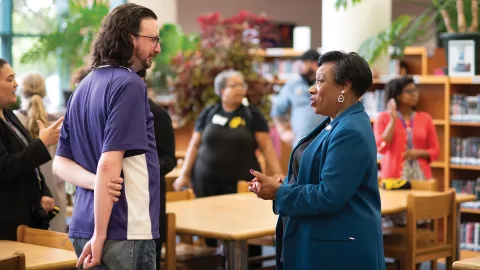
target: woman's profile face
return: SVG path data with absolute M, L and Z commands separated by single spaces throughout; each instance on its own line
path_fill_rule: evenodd
M 335 117 L 336 113 L 340 107 L 338 100 L 338 98 L 342 91 L 342 87 L 335 82 L 335 70 L 336 64 L 331 62 L 322 64 L 317 70 L 316 75 L 316 81 L 315 85 L 311 87 L 309 91 L 311 95 L 311 106 L 316 114 L 320 114 L 326 116 Z
M 419 98 L 419 90 L 414 83 L 411 83 L 404 86 L 402 92 L 398 97 L 397 100 L 402 104 L 410 107 L 414 107 L 417 105 Z
M 9 64 L 5 64 L 0 70 L 0 108 L 5 108 L 16 103 L 17 99 L 16 93 L 16 89 L 18 85 L 15 79 L 15 74 L 12 68 Z
M 236 76 L 230 76 L 226 81 L 225 87 L 222 91 L 222 102 L 226 102 L 232 104 L 241 104 L 241 103 L 243 99 L 246 95 L 246 91 L 245 84 L 244 80 L 240 77 Z

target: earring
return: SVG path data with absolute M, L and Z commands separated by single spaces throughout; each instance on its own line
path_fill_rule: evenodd
M 343 96 L 344 92 L 342 89 L 342 91 L 337 100 L 338 100 L 339 103 L 343 103 L 344 101 L 344 94 Z

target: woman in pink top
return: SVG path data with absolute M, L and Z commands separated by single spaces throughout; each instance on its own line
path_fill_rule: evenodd
M 433 124 L 431 116 L 427 113 L 415 110 L 419 97 L 419 91 L 411 77 L 401 77 L 392 80 L 386 84 L 387 98 L 388 102 L 386 111 L 379 114 L 376 122 L 374 128 L 378 152 L 382 155 L 380 176 L 383 178 L 401 178 L 407 180 L 427 180 L 432 178 L 430 163 L 438 158 L 439 152 L 439 145 L 435 128 Z

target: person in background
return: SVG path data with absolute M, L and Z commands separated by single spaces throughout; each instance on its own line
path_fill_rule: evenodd
M 377 166 L 375 141 L 369 118 L 363 105 L 359 100 L 372 84 L 372 74 L 367 62 L 355 53 L 346 53 L 339 51 L 329 51 L 319 58 L 315 85 L 310 88 L 313 111 L 317 114 L 325 115 L 329 117 L 298 143 L 291 154 L 289 174 L 283 183 L 254 170 L 250 171 L 255 178 L 249 183 L 249 189 L 257 194 L 260 199 L 274 200 L 274 209 L 279 213 L 276 241 L 277 269 L 300 269 L 304 270 L 329 269 L 354 269 L 385 270 L 385 266 L 381 220 L 381 202 L 377 180 L 378 170 Z
M 197 197 L 202 197 L 237 193 L 237 181 L 250 179 L 249 168 L 260 170 L 260 165 L 255 154 L 257 149 L 261 150 L 270 169 L 276 177 L 283 177 L 283 172 L 279 164 L 269 133 L 268 123 L 258 108 L 252 105 L 243 104 L 247 93 L 246 84 L 242 73 L 234 70 L 227 70 L 218 74 L 214 81 L 214 88 L 221 101 L 215 105 L 207 107 L 201 112 L 195 124 L 195 130 L 190 141 L 179 176 L 174 183 L 174 189 L 179 190 L 193 184 L 193 189 Z M 249 251 L 249 256 L 255 256 L 261 254 L 261 246 L 250 246 Z M 216 246 L 217 242 L 208 238 L 206 242 L 208 246 Z
M 65 180 L 77 185 L 75 204 L 69 234 L 78 257 L 77 266 L 87 269 L 156 269 L 155 239 L 159 238 L 160 170 L 155 141 L 153 116 L 149 109 L 147 91 L 145 84 L 135 71 L 151 67 L 154 57 L 160 52 L 158 19 L 153 11 L 145 7 L 130 2 L 115 7 L 104 19 L 91 47 L 91 72 L 82 80 L 69 100 L 53 167 L 55 173 Z M 109 186 L 114 178 L 120 176 L 124 178 L 123 188 L 116 204 L 111 201 Z
M 156 239 L 157 269 L 160 269 L 160 261 L 162 246 L 166 238 L 166 184 L 165 175 L 172 171 L 175 167 L 177 163 L 175 153 L 175 136 L 170 116 L 166 111 L 153 100 L 153 92 L 149 90 L 149 97 L 148 101 L 150 109 L 153 114 L 154 120 L 155 138 L 157 149 L 158 158 L 160 166 L 160 238 Z M 146 70 L 144 69 L 137 72 L 137 73 L 146 83 L 148 89 L 149 84 L 150 84 L 148 79 L 146 79 Z
M 48 125 L 58 119 L 54 116 L 47 113 L 42 99 L 46 96 L 46 86 L 44 77 L 40 73 L 34 72 L 29 72 L 20 77 L 18 89 L 21 99 L 21 107 L 14 112 L 18 118 L 28 131 L 30 136 L 34 139 L 38 138 L 39 128 L 37 121 L 41 121 L 44 125 Z M 50 230 L 66 233 L 67 228 L 66 221 L 66 209 L 67 205 L 66 198 L 65 182 L 53 174 L 52 167 L 52 160 L 51 160 L 39 167 L 45 178 L 46 183 L 58 208 L 58 213 L 50 222 Z M 47 148 L 51 156 L 55 156 L 56 144 Z
M 317 62 L 320 56 L 316 50 L 312 49 L 302 54 L 299 58 L 302 62 L 300 69 L 300 74 L 290 79 L 282 88 L 277 96 L 273 100 L 271 112 L 271 116 L 281 140 L 293 147 L 302 137 L 306 135 L 325 119 L 324 116 L 315 114 L 310 107 L 311 100 L 310 99 L 309 89 L 315 82 L 315 78 L 317 67 Z M 290 108 L 290 120 L 287 115 Z
M 417 111 L 416 108 L 419 98 L 419 90 L 415 84 L 412 77 L 405 76 L 393 79 L 387 83 L 386 87 L 387 105 L 387 111 L 379 113 L 374 125 L 374 130 L 378 152 L 382 155 L 380 173 L 382 178 L 400 178 L 406 180 L 427 180 L 432 178 L 432 172 L 430 167 L 430 163 L 438 158 L 439 152 L 439 145 L 435 127 L 431 117 L 428 113 Z
M 39 122 L 36 139 L 33 139 L 13 112 L 8 108 L 17 102 L 16 90 L 18 85 L 15 79 L 15 74 L 11 66 L 4 60 L 0 58 L 0 209 L 2 213 L 0 217 L 0 240 L 9 240 L 16 241 L 16 233 L 18 225 L 26 225 L 33 228 L 48 229 L 50 219 L 49 215 L 54 211 L 55 202 L 52 196 L 39 167 L 52 159 L 47 148 L 57 143 L 63 118 L 58 119 L 55 123 L 48 128 L 44 128 L 43 122 Z

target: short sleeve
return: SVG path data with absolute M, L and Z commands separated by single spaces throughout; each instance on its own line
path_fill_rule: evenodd
M 261 112 L 256 106 L 250 105 L 250 107 L 252 114 L 252 128 L 253 132 L 269 132 L 269 127 L 267 122 L 265 118 Z
M 112 89 L 112 95 L 108 102 L 108 117 L 105 125 L 104 134 L 103 152 L 116 151 L 134 151 L 140 153 L 146 153 L 148 148 L 147 127 L 147 119 L 149 111 L 147 104 L 147 95 L 145 85 L 140 82 L 131 81 L 127 81 L 118 86 L 118 89 Z
M 194 128 L 196 132 L 202 132 L 206 125 L 208 120 L 207 118 L 209 114 L 213 107 L 214 106 L 210 106 L 205 108 L 204 108 L 200 114 L 199 115 L 195 123 L 195 127 Z
M 69 110 L 71 97 L 67 103 L 67 108 L 62 125 L 62 127 L 60 133 L 59 140 L 57 146 L 56 155 L 62 157 L 72 160 L 74 160 L 73 155 L 71 149 L 70 139 L 69 128 Z

